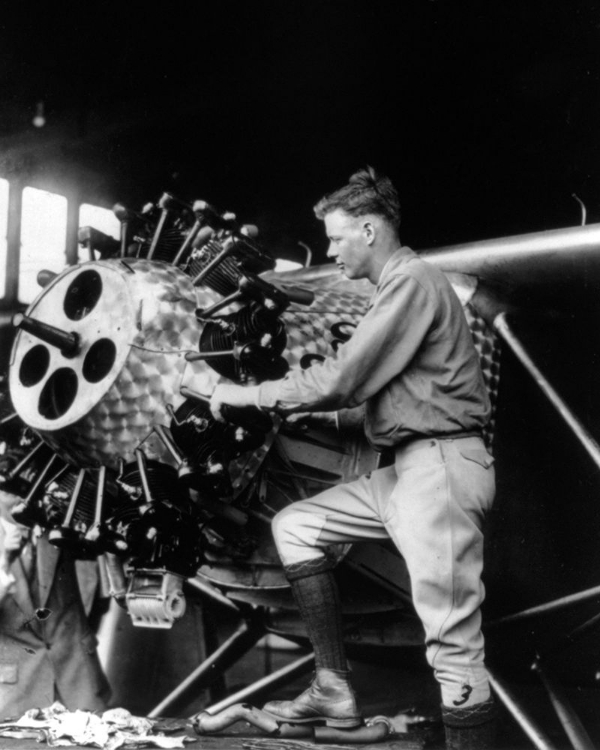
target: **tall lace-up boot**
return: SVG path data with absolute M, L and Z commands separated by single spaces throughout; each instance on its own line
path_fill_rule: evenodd
M 338 589 L 332 571 L 333 563 L 324 556 L 287 566 L 285 571 L 315 654 L 316 674 L 309 688 L 292 701 L 269 701 L 262 709 L 277 720 L 294 723 L 312 723 L 325 721 L 327 725 L 340 728 L 352 728 L 360 725 L 362 721 L 355 694 L 349 683 L 349 672 L 344 648 L 341 609 Z
M 310 687 L 295 699 L 286 701 L 270 701 L 263 707 L 263 711 L 279 721 L 293 723 L 311 723 L 324 722 L 329 726 L 339 728 L 352 728 L 362 725 L 362 720 L 355 695 L 350 685 L 348 678 L 348 671 L 340 672 L 325 668 L 318 668 Z
M 452 708 L 442 704 L 442 718 L 444 724 L 447 750 L 496 750 L 496 709 L 493 697 L 486 701 L 469 707 L 461 708 Z

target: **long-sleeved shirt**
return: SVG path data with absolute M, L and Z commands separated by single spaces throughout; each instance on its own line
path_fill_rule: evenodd
M 390 258 L 383 269 L 367 312 L 350 339 L 333 356 L 304 370 L 292 370 L 281 380 L 261 383 L 258 405 L 284 413 L 299 411 L 326 411 L 356 406 L 366 402 L 365 429 L 368 440 L 379 449 L 400 444 L 411 438 L 481 430 L 489 419 L 490 405 L 478 358 L 461 304 L 449 281 L 439 269 L 421 259 L 409 248 L 403 247 Z

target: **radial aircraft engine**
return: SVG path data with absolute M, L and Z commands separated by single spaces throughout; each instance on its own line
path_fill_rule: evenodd
M 51 542 L 80 558 L 100 557 L 110 581 L 112 594 L 125 606 L 135 626 L 169 627 L 186 611 L 182 582 L 223 559 L 239 563 L 276 581 L 276 588 L 285 588 L 270 539 L 269 522 L 278 505 L 298 495 L 293 486 L 274 495 L 260 469 L 278 437 L 280 422 L 257 409 L 227 411 L 228 424 L 214 421 L 207 404 L 216 382 L 258 383 L 325 356 L 348 337 L 364 305 L 364 297 L 313 291 L 264 279 L 276 262 L 256 242 L 256 227 L 239 225 L 234 216 L 220 213 L 202 200 L 190 205 L 168 194 L 138 213 L 117 204 L 114 211 L 123 224 L 119 242 L 88 226 L 79 229 L 79 240 L 90 258 L 57 274 L 42 271 L 38 278 L 44 289 L 25 312 L 14 315 L 15 336 L 8 377 L 13 413 L 6 413 L 1 424 L 8 449 L 2 459 L 2 489 L 20 498 L 11 511 L 18 522 L 48 529 Z M 328 448 L 336 459 L 313 480 L 327 483 L 352 470 L 351 463 L 361 455 L 348 454 L 339 438 Z M 268 462 L 279 461 L 286 482 L 304 481 L 287 461 L 292 460 L 281 445 Z M 320 449 L 303 440 L 300 452 L 309 466 Z
M 285 618 L 295 610 L 271 537 L 270 519 L 288 503 L 375 468 L 381 459 L 364 441 L 360 408 L 288 423 L 256 409 L 228 409 L 226 424 L 214 420 L 207 404 L 217 382 L 252 384 L 283 377 L 290 368 L 304 368 L 334 353 L 349 337 L 367 308 L 372 289 L 368 284 L 349 283 L 328 267 L 303 270 L 298 278 L 274 273 L 275 260 L 259 245 L 256 229 L 200 200 L 190 205 L 166 193 L 137 213 L 117 203 L 114 210 L 122 225 L 118 241 L 89 226 L 79 229 L 79 241 L 89 259 L 55 274 L 42 270 L 37 277 L 43 290 L 25 312 L 14 315 L 15 336 L 4 403 L 3 438 L 8 448 L 0 463 L 2 490 L 18 498 L 11 512 L 18 523 L 47 529 L 50 541 L 80 559 L 99 558 L 113 597 L 125 608 L 135 626 L 169 628 L 183 615 L 189 585 L 218 598 L 225 594 L 243 606 L 280 613 L 279 629 L 299 629 Z M 383 613 L 394 615 L 384 627 L 393 629 L 398 608 L 408 615 L 402 638 L 421 643 L 421 628 L 411 608 L 408 578 L 402 560 L 392 549 L 374 545 L 369 551 L 338 550 L 349 580 L 346 606 L 363 624 L 359 640 L 379 640 Z M 496 338 L 469 303 L 469 283 L 463 288 L 465 307 L 492 392 L 498 379 Z
M 186 596 L 202 594 L 240 614 L 245 623 L 224 649 L 200 666 L 192 679 L 152 711 L 159 716 L 191 685 L 200 688 L 270 631 L 301 641 L 304 635 L 271 537 L 270 519 L 282 506 L 380 466 L 387 458 L 374 452 L 363 439 L 361 408 L 285 421 L 255 409 L 228 409 L 226 424 L 214 420 L 207 404 L 217 382 L 256 384 L 323 360 L 346 342 L 367 308 L 372 286 L 346 280 L 332 265 L 275 274 L 273 257 L 258 242 L 256 229 L 200 200 L 190 204 L 167 193 L 140 211 L 114 206 L 122 228 L 117 241 L 89 226 L 79 229 L 79 241 L 90 259 L 56 273 L 39 272 L 40 294 L 25 312 L 14 316 L 16 331 L 0 422 L 5 451 L 0 460 L 1 490 L 14 499 L 13 516 L 22 524 L 47 528 L 50 541 L 81 559 L 99 558 L 112 592 L 135 626 L 170 629 L 185 613 Z M 541 674 L 540 645 L 558 638 L 546 625 L 563 617 L 560 640 L 589 631 L 598 618 L 572 624 L 598 594 L 597 503 L 593 503 L 600 449 L 589 431 L 599 407 L 593 375 L 597 366 L 594 342 L 597 305 L 593 282 L 600 280 L 600 229 L 592 226 L 473 243 L 426 252 L 425 257 L 446 271 L 463 304 L 495 410 L 486 438 L 497 462 L 498 494 L 486 538 L 488 650 L 493 662 L 494 643 L 507 644 L 528 671 L 532 659 Z M 384 542 L 339 547 L 336 574 L 342 593 L 348 644 L 362 646 L 423 646 L 423 633 L 410 601 L 410 582 L 401 555 Z M 570 678 L 593 683 L 595 673 L 589 649 L 584 657 L 568 663 Z M 550 383 L 548 371 L 589 418 L 584 421 Z M 577 513 L 564 514 L 554 496 L 568 496 Z M 534 733 L 534 723 L 517 707 L 516 718 Z M 521 624 L 520 638 L 506 637 L 507 630 Z M 298 659 L 297 670 L 309 668 L 310 656 Z

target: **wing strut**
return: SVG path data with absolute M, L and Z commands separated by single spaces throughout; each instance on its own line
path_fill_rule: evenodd
M 590 434 L 538 368 L 533 361 L 510 325 L 508 321 L 506 312 L 501 312 L 494 318 L 493 323 L 494 328 L 518 358 L 557 411 L 583 446 L 598 468 L 600 468 L 600 446 Z
M 550 738 L 545 733 L 521 707 L 515 698 L 500 679 L 488 668 L 488 676 L 492 687 L 498 698 L 504 705 L 527 736 L 531 741 L 537 750 L 558 750 L 557 746 L 551 742 Z

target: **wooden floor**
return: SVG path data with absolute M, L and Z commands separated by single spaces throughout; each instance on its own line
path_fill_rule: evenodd
M 393 659 L 377 663 L 355 659 L 351 661 L 353 683 L 359 696 L 365 716 L 394 716 L 411 709 L 422 715 L 431 717 L 432 723 L 417 731 L 404 735 L 393 736 L 376 744 L 353 743 L 350 739 L 342 743 L 315 744 L 305 739 L 289 740 L 267 736 L 244 722 L 238 722 L 219 734 L 211 736 L 196 736 L 188 716 L 162 720 L 175 735 L 186 734 L 191 741 L 185 745 L 192 750 L 293 750 L 313 747 L 327 750 L 334 747 L 391 750 L 432 750 L 443 747 L 443 731 L 439 722 L 438 688 L 426 664 L 415 658 L 404 666 L 397 664 Z M 530 716 L 544 732 L 553 750 L 568 750 L 572 749 L 543 686 L 532 680 L 510 685 L 512 693 L 527 709 Z M 288 650 L 255 648 L 227 673 L 227 692 L 232 693 L 246 686 L 249 682 L 298 658 L 303 652 L 292 648 Z M 578 690 L 569 696 L 592 739 L 593 747 L 600 747 L 600 718 L 597 708 L 600 695 L 596 689 L 585 691 Z M 499 750 L 529 750 L 535 746 L 504 706 L 500 703 Z M 276 694 L 264 696 L 252 702 L 259 706 L 269 698 L 291 699 L 306 687 L 312 676 L 306 675 L 277 690 Z M 0 750 L 39 750 L 44 747 L 33 740 L 0 738 Z

